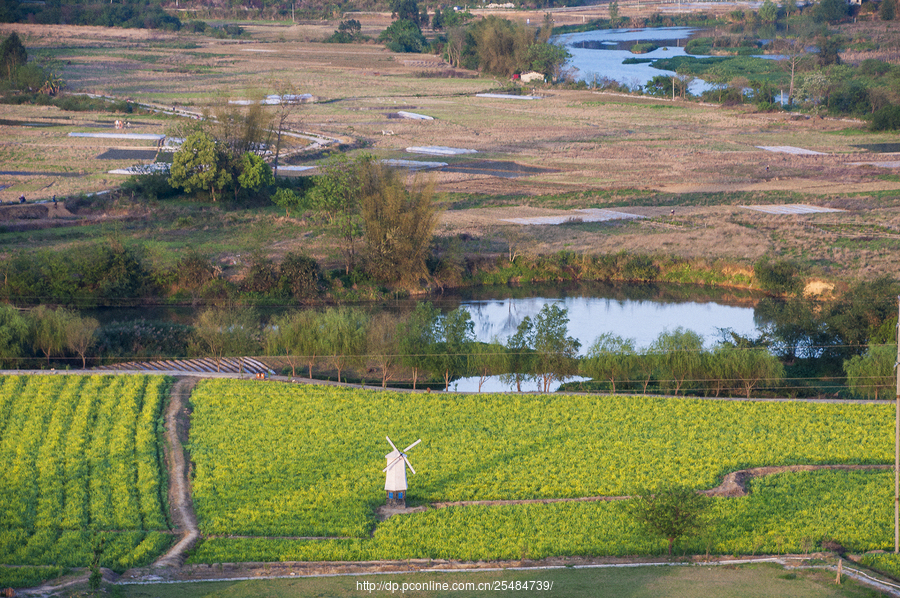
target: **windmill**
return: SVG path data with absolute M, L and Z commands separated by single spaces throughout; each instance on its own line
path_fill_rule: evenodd
M 407 452 L 421 442 L 421 438 L 401 451 L 396 447 L 389 437 L 385 436 L 393 450 L 385 456 L 387 460 L 387 466 L 382 470 L 386 475 L 385 489 L 387 493 L 387 506 L 401 507 L 405 508 L 405 504 L 407 486 L 406 467 L 408 466 L 412 473 L 416 473 L 406 455 Z

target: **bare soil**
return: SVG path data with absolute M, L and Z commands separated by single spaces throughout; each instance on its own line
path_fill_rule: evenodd
M 478 154 L 440 159 L 451 164 L 446 170 L 417 175 L 433 180 L 451 209 L 442 214 L 439 235 L 469 255 L 542 254 L 563 250 L 587 253 L 626 251 L 731 262 L 744 266 L 767 254 L 784 256 L 814 265 L 817 276 L 863 278 L 894 273 L 900 242 L 885 239 L 874 245 L 854 230 L 873 225 L 900 231 L 900 181 L 895 170 L 855 164 L 867 160 L 893 161 L 894 155 L 869 153 L 859 145 L 893 142 L 895 135 L 866 133 L 864 122 L 782 114 L 584 90 L 538 87 L 539 100 L 524 102 L 474 97 L 508 82 L 471 73 L 473 78 L 422 77 L 448 68 L 438 56 L 394 54 L 373 43 L 341 45 L 319 43 L 337 24 L 325 21 L 292 25 L 261 23 L 246 26 L 252 39 L 229 40 L 149 31 L 33 25 L 3 25 L 3 30 L 18 30 L 27 45 L 52 54 L 70 90 L 131 99 L 170 111 L 201 113 L 231 99 L 247 99 L 275 92 L 284 82 L 319 99 L 290 115 L 289 129 L 333 138 L 385 158 L 422 159 L 404 151 L 410 146 L 437 145 L 476 149 Z M 0 160 L 13 175 L 0 173 L 0 201 L 11 202 L 24 192 L 30 198 L 98 191 L 117 187 L 125 178 L 106 171 L 135 164 L 133 159 L 97 160 L 109 142 L 67 137 L 68 132 L 109 126 L 122 115 L 67 113 L 51 107 L 0 105 L 0 119 L 13 124 L 0 128 Z M 641 222 L 519 227 L 501 219 L 588 207 L 609 207 L 652 216 Z M 298 249 L 325 261 L 338 259 L 334 238 L 316 232 L 312 224 L 297 220 L 297 236 L 274 239 L 258 248 L 276 257 Z M 849 209 L 849 213 L 794 216 L 751 214 L 739 206 L 746 203 L 809 203 Z M 177 117 L 152 114 L 135 118 L 133 132 L 165 133 Z M 607 6 L 552 12 L 557 24 L 606 16 Z M 390 21 L 386 13 L 352 14 L 374 33 Z M 792 146 L 824 153 L 819 156 L 772 154 L 757 146 Z M 399 109 L 434 116 L 433 122 L 390 118 Z M 539 23 L 544 13 L 484 11 Z M 622 15 L 667 8 L 621 2 Z M 310 141 L 292 137 L 288 153 L 297 152 Z M 301 151 L 291 162 L 307 164 Z M 888 40 L 896 31 L 876 32 Z M 48 127 L 14 125 L 42 123 Z
M 153 564 L 153 568 L 180 567 L 184 564 L 185 555 L 194 545 L 200 536 L 191 496 L 189 468 L 189 456 L 186 448 L 189 440 L 190 412 L 187 406 L 190 394 L 198 378 L 179 378 L 170 393 L 170 399 L 166 414 L 166 456 L 168 468 L 169 484 L 168 494 L 170 514 L 173 528 L 182 534 L 181 539 L 164 555 Z

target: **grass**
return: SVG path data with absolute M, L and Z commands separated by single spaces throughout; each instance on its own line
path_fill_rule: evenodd
M 332 577 L 148 585 L 144 586 L 111 586 L 107 588 L 109 595 L 119 598 L 254 598 L 266 596 L 278 596 L 288 598 L 309 598 L 325 596 L 366 596 L 388 594 L 390 589 L 367 591 L 365 584 L 396 584 L 395 595 L 436 598 L 465 598 L 497 595 L 497 591 L 478 591 L 477 584 L 497 584 L 505 582 L 545 582 L 553 585 L 549 591 L 521 591 L 515 593 L 562 595 L 572 598 L 592 598 L 599 595 L 626 598 L 705 598 L 712 595 L 722 598 L 742 598 L 746 596 L 761 598 L 778 598 L 789 595 L 793 598 L 858 598 L 876 596 L 874 592 L 849 579 L 839 586 L 834 584 L 834 575 L 828 571 L 800 570 L 787 573 L 778 565 L 759 564 L 738 566 L 698 566 L 571 569 L 529 571 L 419 573 L 380 575 L 376 574 Z M 419 590 L 404 588 L 404 584 L 460 584 L 475 584 L 476 590 Z

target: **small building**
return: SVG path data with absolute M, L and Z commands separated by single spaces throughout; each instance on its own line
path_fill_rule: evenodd
M 520 74 L 520 80 L 524 83 L 529 83 L 535 81 L 544 82 L 544 75 L 545 74 L 533 71 L 525 73 Z

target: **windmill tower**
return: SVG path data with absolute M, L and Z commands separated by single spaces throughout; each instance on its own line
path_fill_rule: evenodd
M 387 466 L 382 470 L 386 475 L 385 489 L 387 493 L 387 505 L 389 506 L 405 508 L 406 493 L 407 489 L 406 467 L 408 466 L 412 473 L 416 473 L 405 453 L 421 442 L 421 438 L 401 451 L 396 447 L 389 437 L 385 437 L 393 450 L 385 456 L 387 460 Z

